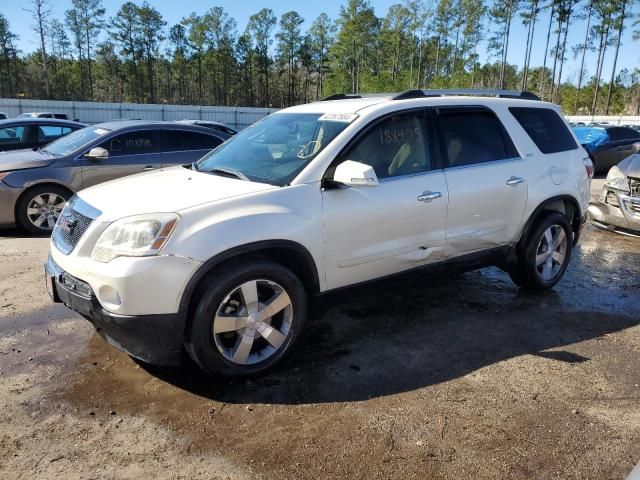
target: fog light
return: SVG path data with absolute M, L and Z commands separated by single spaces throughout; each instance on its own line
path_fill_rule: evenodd
M 121 305 L 121 299 L 117 290 L 109 285 L 104 285 L 100 287 L 98 292 L 99 298 L 103 304 L 108 304 L 112 306 L 117 307 Z

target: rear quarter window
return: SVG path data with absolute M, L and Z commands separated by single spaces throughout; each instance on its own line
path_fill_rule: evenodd
M 579 148 L 566 124 L 558 114 L 554 110 L 547 108 L 511 107 L 508 109 L 543 154 L 549 154 L 573 150 Z

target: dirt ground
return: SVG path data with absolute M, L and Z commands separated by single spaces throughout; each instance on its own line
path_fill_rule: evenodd
M 536 295 L 520 293 L 497 268 L 442 278 L 413 277 L 394 284 L 358 290 L 329 298 L 327 311 L 308 327 L 293 353 L 275 372 L 255 380 L 231 382 L 208 378 L 190 366 L 180 369 L 160 369 L 138 364 L 97 337 L 89 323 L 63 307 L 51 304 L 43 286 L 42 265 L 48 250 L 47 238 L 28 238 L 16 232 L 0 232 L 0 478 L 108 479 L 113 478 L 292 479 L 439 479 L 443 478 L 576 479 L 625 479 L 640 457 L 640 240 L 586 227 L 564 279 L 554 290 Z

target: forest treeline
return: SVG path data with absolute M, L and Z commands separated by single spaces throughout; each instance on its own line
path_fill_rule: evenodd
M 640 114 L 640 69 L 619 66 L 618 57 L 624 32 L 632 28 L 634 43 L 640 38 L 639 24 L 635 12 L 638 0 L 439 0 L 434 3 L 410 0 L 391 5 L 385 15 L 379 18 L 368 0 L 346 0 L 335 20 L 323 13 L 302 30 L 303 18 L 295 10 L 284 13 L 279 19 L 269 7 L 251 15 L 244 31 L 239 31 L 236 21 L 220 6 L 188 15 L 175 25 L 168 25 L 161 12 L 149 3 L 124 2 L 112 17 L 107 16 L 101 0 L 72 0 L 71 10 L 54 12 L 54 0 L 29 0 L 25 6 L 33 20 L 32 28 L 37 50 L 23 53 L 16 48 L 17 37 L 5 16 L 0 13 L 0 97 L 120 102 L 283 107 L 315 100 L 332 93 L 400 91 L 413 88 L 504 88 L 528 90 L 561 105 L 569 114 Z M 526 38 L 523 58 L 516 64 L 507 63 L 510 41 Z M 571 60 L 580 66 L 577 74 L 567 78 L 566 62 Z M 576 37 L 573 28 L 585 29 L 576 45 L 567 39 Z M 542 65 L 532 65 L 532 53 L 544 58 Z M 603 66 L 613 64 L 609 72 Z

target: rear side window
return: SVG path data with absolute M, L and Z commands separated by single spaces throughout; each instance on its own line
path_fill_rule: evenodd
M 197 132 L 174 130 L 169 130 L 167 131 L 163 131 L 162 134 L 164 141 L 164 151 L 171 152 L 177 151 L 200 150 L 209 150 L 213 149 L 222 143 L 222 140 L 218 137 Z
M 438 110 L 438 115 L 446 161 L 446 166 L 453 167 L 483 163 L 500 160 L 515 158 L 519 156 L 511 140 L 494 112 L 485 108 L 446 108 Z
M 12 126 L 0 129 L 0 145 L 13 145 L 18 144 L 22 142 L 25 130 L 25 126 Z
M 39 135 L 43 140 L 47 141 L 51 141 L 56 139 L 71 132 L 72 131 L 70 127 L 54 125 L 41 125 L 39 128 Z
M 541 152 L 545 154 L 549 154 L 572 150 L 574 150 L 578 147 L 566 124 L 554 110 L 547 108 L 511 107 L 509 110 L 533 141 Z

